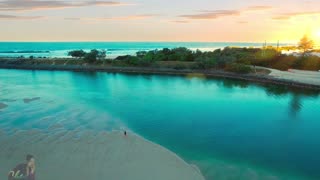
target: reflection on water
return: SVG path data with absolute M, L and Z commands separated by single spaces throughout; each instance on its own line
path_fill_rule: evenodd
M 311 90 L 306 90 L 290 89 L 289 87 L 281 86 L 270 85 L 265 88 L 268 95 L 272 97 L 280 98 L 282 97 L 289 96 L 290 98 L 289 104 L 288 107 L 289 111 L 289 115 L 292 117 L 296 117 L 303 107 L 303 100 L 307 98 L 311 98 L 316 99 L 319 97 L 319 91 Z
M 0 128 L 9 131 L 31 129 L 41 129 L 50 132 L 53 127 L 58 126 L 70 130 L 87 130 L 98 131 L 128 128 L 149 139 L 166 147 L 180 155 L 187 160 L 199 166 L 208 179 L 228 179 L 228 177 L 235 179 L 307 179 L 320 177 L 320 169 L 318 165 L 319 160 L 320 144 L 318 137 L 320 106 L 319 92 L 297 90 L 282 86 L 262 86 L 246 82 L 221 79 L 210 79 L 197 74 L 189 76 L 173 76 L 141 75 L 93 72 L 20 71 L 16 70 L 0 70 L 0 103 L 8 105 L 0 111 Z M 23 100 L 31 100 L 26 105 Z
M 292 95 L 292 97 L 290 103 L 290 111 L 289 111 L 291 116 L 296 117 L 297 115 L 301 110 L 303 108 L 302 99 L 300 95 Z
M 249 83 L 245 81 L 231 80 L 227 80 L 229 79 L 222 81 L 223 86 L 226 88 L 232 88 L 230 89 L 238 87 L 241 88 L 247 88 L 249 85 Z

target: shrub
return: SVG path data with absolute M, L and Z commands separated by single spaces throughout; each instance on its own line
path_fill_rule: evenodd
M 88 63 L 94 63 L 97 59 L 99 52 L 100 51 L 93 49 L 95 50 L 91 50 L 88 54 L 87 52 L 84 57 L 84 61 Z
M 291 68 L 293 67 L 293 66 L 296 62 L 297 58 L 293 56 L 289 56 L 283 55 L 279 57 L 276 61 L 272 62 L 272 64 L 270 65 L 272 68 L 281 70 L 286 71 Z
M 138 51 L 136 54 L 137 57 L 141 58 L 145 56 L 148 52 L 146 51 Z
M 247 74 L 251 72 L 252 72 L 252 71 L 251 67 L 246 65 L 235 63 L 230 63 L 232 64 L 228 64 L 225 69 L 226 71 L 235 72 L 233 73 Z
M 131 57 L 129 55 L 125 55 L 123 56 L 119 56 L 115 58 L 115 60 L 119 60 L 120 61 L 125 60 L 129 57 Z
M 320 58 L 316 56 L 307 56 L 299 58 L 298 69 L 306 70 L 310 70 L 317 71 L 320 69 Z
M 174 65 L 173 69 L 174 68 L 176 70 L 180 70 L 187 69 L 187 67 L 183 64 L 177 63 L 179 64 Z
M 214 58 L 205 57 L 203 58 L 199 57 L 201 58 L 198 58 L 196 59 L 197 65 L 199 69 L 209 69 L 213 68 L 217 66 L 217 60 Z
M 82 50 L 76 50 L 68 52 L 68 56 L 79 58 L 81 58 L 85 56 L 86 54 L 86 52 Z

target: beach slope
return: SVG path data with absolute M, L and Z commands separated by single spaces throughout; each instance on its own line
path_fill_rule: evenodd
M 34 130 L 30 131 L 18 131 L 11 135 L 7 135 L 4 133 L 0 133 L 0 171 L 1 179 L 6 179 L 7 172 L 17 164 L 23 162 L 26 154 L 31 153 L 36 157 L 37 165 L 37 179 L 52 180 L 69 180 L 73 179 L 80 180 L 95 180 L 102 179 L 125 180 L 175 180 L 179 179 L 188 180 L 200 180 L 204 179 L 197 168 L 188 164 L 176 155 L 164 148 L 148 141 L 134 134 L 130 133 L 126 137 L 120 132 L 102 132 L 98 134 L 91 132 L 82 132 L 80 136 L 78 131 L 59 131 L 49 134 Z

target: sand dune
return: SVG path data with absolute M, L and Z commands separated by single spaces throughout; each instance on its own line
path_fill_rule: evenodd
M 56 131 L 56 133 L 49 135 L 39 131 L 34 130 L 32 131 L 18 131 L 11 135 L 6 135 L 0 132 L 0 169 L 1 179 L 6 179 L 7 172 L 17 164 L 23 161 L 26 154 L 31 153 L 36 157 L 37 163 L 37 179 L 44 180 L 96 180 L 100 179 L 121 180 L 180 180 L 199 180 L 204 179 L 198 169 L 188 164 L 173 153 L 160 146 L 147 141 L 140 137 L 131 133 L 126 137 L 120 132 L 104 132 L 97 134 L 90 132 L 86 132 L 77 139 L 78 131 Z

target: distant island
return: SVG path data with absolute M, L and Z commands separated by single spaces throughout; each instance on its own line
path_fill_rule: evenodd
M 89 52 L 82 50 L 75 50 L 68 52 L 69 58 L 53 58 L 37 57 L 0 58 L 0 68 L 31 69 L 56 70 L 93 71 L 122 72 L 133 73 L 181 74 L 179 75 L 190 74 L 202 74 L 211 77 L 221 77 L 246 80 L 262 83 L 280 84 L 303 88 L 320 89 L 320 76 L 318 71 L 320 70 L 320 57 L 311 52 L 319 52 L 315 50 L 310 50 L 313 46 L 305 36 L 300 42 L 299 46 L 300 50 L 300 54 L 284 53 L 282 52 L 294 49 L 296 47 L 279 47 L 265 46 L 261 48 L 249 48 L 227 47 L 210 51 L 203 52 L 199 50 L 193 51 L 184 47 L 172 48 L 174 49 L 165 48 L 160 50 L 142 51 L 137 52 L 135 56 L 131 55 L 119 56 L 114 59 L 108 59 L 106 51 L 94 49 Z M 292 69 L 301 70 L 301 72 L 290 70 Z M 307 71 L 308 76 L 302 71 Z

